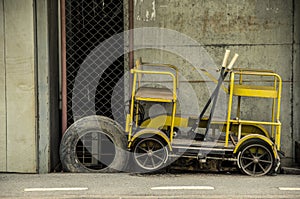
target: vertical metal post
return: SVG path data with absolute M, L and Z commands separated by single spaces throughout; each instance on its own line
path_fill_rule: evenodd
M 62 109 L 62 134 L 66 131 L 67 127 L 67 83 L 66 78 L 67 80 L 66 63 L 66 26 L 65 7 L 65 0 L 61 0 L 61 79 L 61 87 Z
M 241 112 L 240 114 L 241 108 L 241 96 L 238 96 L 238 100 L 237 111 L 236 117 L 239 118 L 241 117 Z M 239 84 L 242 85 L 243 83 L 243 79 L 242 74 L 239 74 Z
M 219 93 L 220 88 L 224 80 L 227 75 L 228 72 L 225 72 L 225 67 L 222 67 L 218 81 L 218 83 L 211 97 L 213 98 L 213 102 L 210 113 L 206 128 L 204 140 L 206 140 L 207 135 L 211 125 L 211 121 L 213 117 Z M 199 123 L 201 119 L 200 117 L 199 121 Z
M 272 109 L 272 121 L 274 124 L 275 120 L 276 106 L 276 103 L 277 99 L 275 98 L 273 98 Z M 273 124 L 271 127 L 271 137 L 274 138 L 275 132 L 274 133 L 275 129 Z M 274 90 L 278 89 L 277 88 L 277 80 L 275 76 L 274 78 Z M 276 122 L 278 122 L 277 120 Z M 276 127 L 277 129 L 277 126 Z
M 234 82 L 234 73 L 233 71 L 230 75 L 230 86 L 229 93 L 228 108 L 227 113 L 226 128 L 225 145 L 225 147 L 228 147 L 229 135 L 230 126 L 230 122 L 232 107 L 233 94 Z
M 133 50 L 134 46 L 134 30 L 133 32 L 134 26 L 134 5 L 133 0 L 128 0 L 129 6 L 129 69 L 132 69 L 134 65 L 134 54 Z
M 134 51 L 133 53 L 134 44 L 134 1 L 132 0 L 128 0 L 128 11 L 129 17 L 128 15 L 129 25 L 129 49 L 129 71 L 134 68 Z M 132 94 L 131 98 L 130 109 L 129 107 L 130 112 L 130 116 L 129 121 L 130 121 L 128 124 L 128 119 L 126 116 L 126 125 L 130 124 L 129 125 L 129 132 L 128 141 L 130 141 L 132 133 L 133 112 L 134 106 L 133 96 L 134 96 L 133 88 L 135 89 L 136 80 L 136 75 L 134 75 L 135 78 L 133 78 L 133 86 L 132 83 L 132 75 L 130 71 L 129 74 L 129 80 L 128 82 L 129 86 L 129 90 L 128 94 L 130 97 L 130 93 Z

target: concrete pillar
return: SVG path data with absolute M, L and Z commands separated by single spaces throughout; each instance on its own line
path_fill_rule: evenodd
M 59 95 L 58 88 L 59 83 L 58 46 L 58 19 L 57 15 L 58 11 L 58 1 L 44 0 L 38 0 L 36 3 L 36 27 L 37 67 L 37 86 L 38 92 L 37 96 L 40 103 L 38 103 L 38 139 L 38 173 L 48 173 L 58 165 L 59 161 L 58 151 L 59 145 L 59 136 L 61 131 L 59 129 Z
M 36 173 L 37 169 L 37 157 L 36 108 L 36 85 L 35 50 L 34 9 L 34 4 L 33 0 L 2 0 L 3 12 L 4 30 L 4 41 L 4 64 L 1 65 L 1 71 L 5 67 L 5 90 L 1 87 L 1 93 L 6 93 L 6 99 L 5 103 L 6 109 L 6 129 L 1 127 L 0 137 L 6 134 L 6 169 L 3 171 L 12 172 Z
M 5 48 L 4 27 L 4 1 L 2 0 L 0 2 L 0 94 L 0 145 L 0 171 L 6 171 L 6 161 L 7 163 L 6 154 L 6 76 L 5 55 Z
M 48 30 L 48 19 L 47 0 L 40 0 L 36 2 L 36 28 L 37 32 L 36 36 L 37 50 L 37 67 L 38 65 L 37 77 L 38 101 L 40 102 L 38 105 L 38 127 L 39 125 L 38 132 L 39 136 L 38 141 L 38 161 L 39 165 L 38 172 L 41 173 L 46 173 L 50 171 L 50 144 L 49 111 L 50 113 L 49 104 L 49 52 L 49 48 L 48 37 L 49 39 Z
M 294 0 L 294 37 L 293 48 L 294 52 L 293 53 L 293 126 L 294 142 L 296 142 L 300 143 L 300 110 L 300 79 L 299 81 L 300 75 L 300 1 L 296 0 Z M 298 148 L 294 149 L 298 151 L 295 155 L 296 160 L 299 164 L 300 162 L 300 149 Z M 297 147 L 297 145 L 294 146 Z
M 58 1 L 38 0 L 26 0 L 22 1 L 14 0 L 0 0 L 0 107 L 0 171 L 6 172 L 43 173 L 48 173 L 51 169 L 51 161 L 55 167 L 59 161 L 58 153 L 59 137 L 60 133 L 59 128 L 59 99 L 58 86 L 59 82 L 58 67 L 58 21 L 57 12 Z

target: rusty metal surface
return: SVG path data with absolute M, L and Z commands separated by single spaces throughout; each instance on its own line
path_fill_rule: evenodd
M 65 6 L 65 0 L 61 0 L 61 79 L 61 85 L 62 111 L 62 133 L 64 133 L 67 128 L 67 92 L 66 73 L 66 29 Z

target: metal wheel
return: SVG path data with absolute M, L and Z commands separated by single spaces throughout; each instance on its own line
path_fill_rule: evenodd
M 164 164 L 167 160 L 168 156 L 168 150 L 164 143 L 159 139 L 155 137 L 148 137 L 150 138 L 145 138 L 141 139 L 135 144 L 133 152 L 133 157 L 136 164 L 142 169 L 146 171 L 154 171 L 160 169 Z
M 272 150 L 270 148 L 267 144 L 263 142 L 255 143 L 252 142 L 244 147 L 243 148 L 240 152 L 238 158 L 239 164 L 242 171 L 243 172 L 248 175 L 255 176 L 261 176 L 269 173 L 273 167 L 274 163 L 274 159 Z

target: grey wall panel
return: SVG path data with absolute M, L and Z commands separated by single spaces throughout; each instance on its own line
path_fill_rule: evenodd
M 4 29 L 4 8 L 3 6 L 4 0 L 1 0 L 0 3 L 0 172 L 2 171 L 6 172 L 6 91 L 6 76 L 5 55 L 4 50 L 5 46 Z
M 17 0 L 4 0 L 5 16 L 5 41 L 6 45 L 5 52 L 6 56 L 5 63 L 6 61 L 7 115 L 7 171 L 12 172 L 36 172 L 37 168 L 37 155 L 36 151 L 37 147 L 36 140 L 36 106 L 35 69 L 35 64 L 34 17 L 34 2 L 31 0 L 25 0 L 21 1 Z

